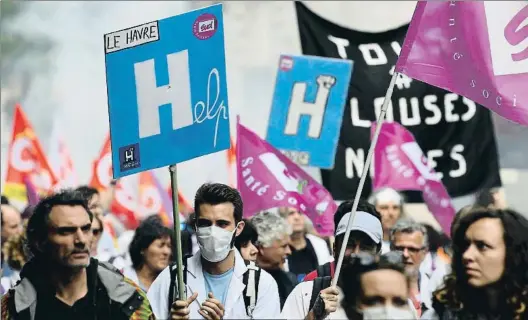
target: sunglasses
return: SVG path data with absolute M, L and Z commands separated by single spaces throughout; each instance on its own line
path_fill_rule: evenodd
M 386 263 L 393 265 L 398 265 L 403 264 L 404 260 L 402 253 L 397 251 L 392 251 L 384 254 L 379 257 L 365 252 L 361 252 L 356 254 L 352 254 L 350 257 L 352 264 L 358 264 L 365 267 L 375 266 L 381 263 Z

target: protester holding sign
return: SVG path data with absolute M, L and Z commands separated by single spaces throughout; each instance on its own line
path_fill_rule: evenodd
M 185 262 L 186 290 L 189 294 L 185 301 L 179 300 L 172 303 L 170 296 L 178 297 L 177 292 L 183 288 L 174 288 L 175 270 L 172 266 L 165 268 L 152 284 L 148 292 L 148 297 L 152 304 L 155 315 L 160 319 L 196 319 L 202 317 L 206 319 L 245 319 L 249 318 L 262 319 L 277 319 L 280 313 L 279 296 L 276 281 L 265 271 L 260 269 L 258 281 L 252 282 L 254 286 L 252 291 L 257 296 L 247 300 L 245 295 L 253 293 L 247 289 L 246 273 L 251 271 L 238 251 L 233 247 L 235 237 L 239 236 L 245 226 L 241 216 L 244 210 L 242 200 L 238 191 L 226 185 L 217 183 L 202 185 L 197 191 L 195 199 L 195 210 L 196 218 L 195 227 L 200 250 Z M 169 294 L 174 289 L 176 295 Z
M 325 302 L 330 301 L 336 302 L 338 292 L 335 287 L 330 287 L 330 282 L 334 275 L 335 263 L 331 262 L 320 267 L 306 276 L 305 280 L 294 289 L 287 299 L 282 312 L 282 317 L 288 319 L 303 319 L 308 316 L 319 318 L 321 315 L 329 316 L 325 319 L 343 319 L 346 317 L 340 304 L 331 309 L 314 309 L 316 301 L 320 296 Z M 345 256 L 362 251 L 377 255 L 381 253 L 381 243 L 383 232 L 379 214 L 372 205 L 365 201 L 360 200 L 347 245 L 346 246 Z M 334 258 L 337 259 L 343 245 L 344 235 L 351 215 L 352 201 L 345 201 L 338 208 L 334 216 L 335 230 Z

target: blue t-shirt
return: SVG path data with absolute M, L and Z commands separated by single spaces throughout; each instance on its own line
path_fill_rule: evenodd
M 214 298 L 218 300 L 225 306 L 225 302 L 227 295 L 227 293 L 234 270 L 234 267 L 228 271 L 222 274 L 218 275 L 213 275 L 203 271 L 204 276 L 207 295 L 204 299 L 205 300 L 209 298 L 208 294 L 212 291 Z

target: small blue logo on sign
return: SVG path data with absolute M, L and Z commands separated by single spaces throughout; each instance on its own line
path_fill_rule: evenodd
M 119 148 L 119 152 L 120 168 L 121 171 L 126 171 L 132 169 L 141 167 L 140 159 L 139 144 L 137 143 L 135 144 Z

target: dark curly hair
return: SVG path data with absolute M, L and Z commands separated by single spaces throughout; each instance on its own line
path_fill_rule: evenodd
M 462 318 L 468 318 L 482 310 L 482 291 L 469 285 L 465 271 L 462 257 L 466 249 L 466 232 L 471 225 L 479 220 L 486 218 L 500 219 L 504 231 L 503 237 L 506 249 L 505 269 L 499 284 L 501 290 L 500 294 L 505 308 L 510 314 L 507 318 L 519 320 L 525 318 L 528 299 L 528 220 L 518 213 L 509 209 L 504 210 L 481 208 L 475 208 L 460 219 L 453 238 L 453 248 L 452 271 L 446 278 L 443 287 L 433 293 L 433 305 L 438 311 L 446 308 L 460 314 Z
M 137 270 L 144 264 L 144 258 L 142 254 L 142 251 L 148 248 L 155 240 L 167 237 L 171 238 L 171 246 L 174 252 L 175 244 L 175 238 L 172 230 L 164 225 L 160 217 L 156 215 L 151 215 L 142 222 L 136 230 L 132 240 L 129 246 L 129 252 L 132 263 L 134 269 Z

